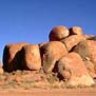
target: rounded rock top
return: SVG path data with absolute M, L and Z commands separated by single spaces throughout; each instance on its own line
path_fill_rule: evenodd
M 73 35 L 82 35 L 83 33 L 83 29 L 81 27 L 77 26 L 73 26 L 73 27 L 68 30 L 70 30 L 70 34 Z
M 49 36 L 50 41 L 58 41 L 67 37 L 68 35 L 69 37 L 69 31 L 67 27 L 63 26 L 56 26 L 58 27 L 54 27 L 51 31 L 49 35 Z

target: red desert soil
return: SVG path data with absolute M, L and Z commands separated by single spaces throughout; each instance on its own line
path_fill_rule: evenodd
M 5 90 L 1 91 L 3 90 L 0 91 L 0 96 L 78 96 L 76 95 L 81 96 L 96 96 L 96 88 L 81 88 L 73 89 L 69 89 L 63 88 L 65 89 L 38 89 L 24 90 L 9 90 L 3 91 Z

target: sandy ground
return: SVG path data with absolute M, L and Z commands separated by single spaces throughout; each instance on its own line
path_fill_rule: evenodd
M 0 90 L 0 96 L 96 96 L 96 88 L 78 88 L 76 89 L 38 89 L 24 90 Z
M 41 73 L 36 72 L 24 71 L 25 72 L 19 71 L 15 71 L 17 72 L 9 73 L 5 73 L 1 75 L 0 76 L 0 96 L 96 96 L 96 84 L 95 86 L 87 87 L 77 87 L 75 88 L 66 86 L 66 83 L 62 81 L 60 82 L 56 76 L 56 74 L 45 74 L 41 72 Z

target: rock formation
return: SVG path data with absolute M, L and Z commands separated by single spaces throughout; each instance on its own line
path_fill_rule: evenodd
M 68 28 L 67 28 L 64 26 L 56 26 L 58 27 L 54 27 L 51 31 L 49 35 L 50 42 L 51 41 L 56 41 L 66 38 L 68 35 L 69 37 L 69 32 Z
M 62 44 L 63 42 L 66 47 L 68 51 L 72 50 L 73 46 L 74 47 L 80 42 L 85 39 L 83 35 L 71 35 L 73 36 L 69 36 L 68 38 L 61 40 Z
M 30 44 L 31 45 L 27 45 L 22 48 L 20 53 L 22 58 L 21 61 L 20 65 L 21 63 L 21 67 L 24 71 L 24 69 L 30 70 L 34 70 L 32 71 L 36 70 L 40 70 L 41 66 L 41 60 L 39 46 L 38 45 L 34 45 Z
M 94 84 L 95 83 L 89 74 L 87 69 L 84 63 L 79 55 L 80 54 L 74 53 L 76 52 L 72 52 L 68 54 L 60 59 L 58 63 L 58 70 L 59 72 L 66 81 L 68 84 L 68 85 L 75 86 L 89 86 Z
M 92 35 L 90 35 L 84 34 L 83 30 L 81 27 L 77 26 L 72 27 L 68 29 L 67 27 L 63 26 L 57 26 L 52 29 L 49 35 L 49 42 L 42 43 L 34 45 L 33 44 L 23 43 L 9 44 L 5 46 L 3 54 L 3 67 L 4 71 L 11 72 L 17 70 L 25 70 L 38 71 L 38 72 L 42 70 L 46 74 L 48 74 L 54 72 L 58 74 L 58 78 L 64 80 L 68 84 L 72 86 L 89 86 L 94 85 L 94 80 L 92 79 L 96 78 L 96 37 Z M 62 77 L 62 78 L 60 77 L 61 75 Z
M 27 43 L 17 43 L 15 44 L 9 44 L 5 46 L 3 54 L 3 66 L 4 70 L 10 72 L 15 70 L 18 69 L 19 65 L 18 66 L 19 63 L 19 59 L 18 61 L 19 57 L 18 58 L 19 54 L 19 53 L 23 46 L 27 45 Z
M 68 53 L 65 46 L 63 45 L 64 44 L 58 41 L 52 41 L 48 43 L 43 46 L 42 47 L 43 52 L 41 53 L 43 54 L 42 59 L 43 63 L 42 61 L 43 68 L 46 73 L 52 72 L 52 70 L 54 67 L 56 63 L 60 58 Z
M 69 29 L 70 30 L 70 34 L 73 35 L 83 35 L 83 31 L 81 27 L 77 26 L 75 26 Z

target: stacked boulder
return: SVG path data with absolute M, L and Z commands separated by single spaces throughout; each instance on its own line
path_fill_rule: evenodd
M 32 45 L 27 45 L 22 48 L 20 53 L 20 57 L 22 57 L 21 61 L 20 65 L 21 63 L 21 68 L 29 70 L 31 70 L 35 71 L 40 70 L 41 66 L 41 59 L 40 54 L 39 45 L 34 45 L 30 44 Z
M 68 52 L 66 49 L 65 45 L 62 43 L 58 41 L 52 41 L 46 44 L 41 47 L 42 58 L 42 62 L 43 70 L 47 73 L 52 72 L 52 70 L 53 70 L 56 63 L 61 57 L 69 53 Z
M 58 74 L 58 78 L 63 80 L 67 82 L 65 83 L 72 86 L 91 86 L 95 83 L 93 79 L 96 78 L 96 43 L 95 39 L 96 40 L 94 36 L 92 36 L 84 34 L 84 33 L 81 27 L 75 26 L 71 28 L 68 29 L 67 27 L 63 26 L 57 26 L 52 29 L 49 35 L 49 42 L 42 43 L 34 45 L 33 44 L 23 43 L 12 44 L 6 45 L 4 49 L 3 60 L 3 69 L 8 72 L 11 72 L 19 69 L 20 70 L 25 70 L 38 71 L 42 70 L 47 74 L 53 72 L 57 73 Z
M 9 44 L 5 46 L 3 54 L 3 67 L 5 71 L 10 72 L 11 72 L 18 69 L 20 66 L 20 58 L 22 57 L 19 56 L 20 50 L 21 50 L 23 46 L 27 45 L 27 43 L 18 43 L 14 44 Z

